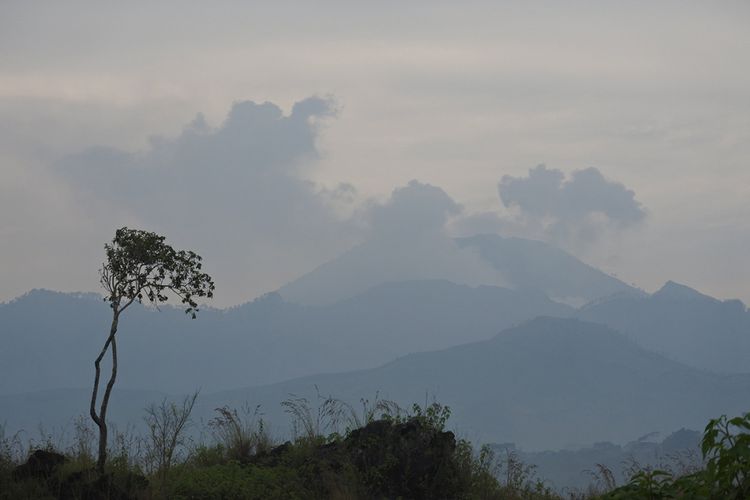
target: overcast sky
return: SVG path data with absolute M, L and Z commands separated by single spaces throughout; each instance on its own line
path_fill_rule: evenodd
M 651 292 L 670 278 L 721 298 L 750 298 L 750 2 L 633 1 L 629 2 L 262 2 L 3 2 L 0 12 L 0 302 L 37 287 L 65 290 L 95 290 L 104 244 L 122 224 L 159 231 L 176 245 L 201 252 L 217 281 L 217 305 L 233 305 L 275 289 L 379 231 L 410 231 L 409 224 L 438 223 L 448 235 L 487 231 L 548 240 L 627 282 Z

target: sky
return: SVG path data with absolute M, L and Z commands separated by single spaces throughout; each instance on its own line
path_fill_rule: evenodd
M 157 231 L 176 246 L 200 252 L 217 283 L 216 306 L 230 306 L 272 291 L 373 236 L 408 234 L 428 226 L 450 236 L 487 232 L 545 240 L 650 293 L 671 279 L 720 298 L 750 299 L 750 35 L 750 4 L 744 1 L 398 2 L 4 2 L 0 11 L 0 302 L 37 288 L 95 292 L 105 244 L 122 225 Z

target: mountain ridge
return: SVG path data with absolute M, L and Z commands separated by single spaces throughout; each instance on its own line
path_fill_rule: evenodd
M 447 279 L 458 284 L 477 286 L 484 284 L 511 288 L 536 289 L 554 299 L 568 300 L 578 305 L 619 292 L 637 294 L 643 292 L 583 262 L 560 249 L 541 241 L 504 237 L 493 234 L 481 234 L 470 237 L 434 240 L 433 244 L 438 251 L 454 257 L 456 252 L 462 256 L 462 263 L 470 261 L 476 265 L 451 270 L 450 265 L 457 261 L 445 257 L 445 270 L 439 266 L 415 271 L 411 269 L 398 275 L 399 258 L 419 262 L 419 252 L 429 254 L 433 248 L 420 241 L 399 250 L 405 254 L 390 255 L 390 249 L 378 247 L 378 242 L 363 243 L 280 288 L 278 292 L 289 301 L 311 305 L 322 305 L 339 301 L 361 293 L 383 282 L 438 278 Z M 434 273 L 415 278 L 413 273 L 428 272 Z M 381 271 L 396 266 L 390 274 Z M 479 268 L 484 275 L 477 275 Z M 407 252 L 417 252 L 416 256 Z
M 202 394 L 194 417 L 205 419 L 211 418 L 214 408 L 226 405 L 237 408 L 260 405 L 266 422 L 279 433 L 288 428 L 288 417 L 279 403 L 291 396 L 308 398 L 314 410 L 320 402 L 317 395 L 338 397 L 357 407 L 361 398 L 379 397 L 393 400 L 405 407 L 422 402 L 431 395 L 452 408 L 456 431 L 482 442 L 513 442 L 528 450 L 561 448 L 603 441 L 624 442 L 653 431 L 670 432 L 681 427 L 698 428 L 718 413 L 737 414 L 750 395 L 750 375 L 719 375 L 693 368 L 642 348 L 624 335 L 604 326 L 573 318 L 540 317 L 507 329 L 490 339 L 434 351 L 410 354 L 374 368 L 308 376 L 271 384 Z M 24 402 L 22 396 L 0 396 L 0 408 L 12 404 L 17 412 L 38 415 L 38 421 L 49 415 Z M 85 390 L 80 390 L 81 410 L 85 409 Z M 136 414 L 134 407 L 127 414 Z
M 575 317 L 607 325 L 623 333 L 646 348 L 663 353 L 669 357 L 696 367 L 716 372 L 737 373 L 750 373 L 750 312 L 742 302 L 735 299 L 722 301 L 704 294 L 687 286 L 670 281 L 653 294 L 642 296 L 613 296 L 589 304 L 579 310 Z
M 448 281 L 428 281 L 385 284 L 360 296 L 328 306 L 303 306 L 284 301 L 278 294 L 268 294 L 252 302 L 226 310 L 204 309 L 194 321 L 186 317 L 180 308 L 164 307 L 160 312 L 137 305 L 130 309 L 120 325 L 118 348 L 121 354 L 120 387 L 133 389 L 152 387 L 155 379 L 164 385 L 156 388 L 169 392 L 186 392 L 200 386 L 210 390 L 253 384 L 264 384 L 328 370 L 337 371 L 379 365 L 407 352 L 435 349 L 490 337 L 504 328 L 541 314 L 572 315 L 575 311 L 536 292 L 515 291 L 496 287 L 464 287 Z M 62 385 L 74 387 L 88 385 L 92 376 L 91 364 L 101 346 L 111 318 L 111 312 L 106 303 L 94 297 L 81 298 L 55 292 L 35 292 L 11 303 L 0 305 L 0 340 L 5 346 L 0 355 L 3 376 L 0 380 L 0 394 L 42 389 Z

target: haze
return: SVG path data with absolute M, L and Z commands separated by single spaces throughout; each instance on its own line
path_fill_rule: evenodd
M 199 1 L 63 2 L 0 1 L 0 491 L 10 497 L 119 498 L 600 498 L 599 494 L 683 497 L 749 498 L 750 357 L 750 4 L 746 1 L 504 1 L 318 2 Z
M 114 228 L 124 225 L 154 230 L 203 254 L 217 280 L 217 306 L 238 304 L 282 286 L 361 243 L 380 238 L 385 249 L 423 227 L 441 237 L 491 233 L 545 240 L 626 281 L 651 292 L 673 277 L 715 297 L 750 300 L 747 249 L 750 245 L 750 30 L 750 8 L 746 2 L 667 2 L 586 2 L 475 2 L 469 5 L 446 2 L 309 2 L 244 3 L 130 2 L 116 5 L 91 2 L 3 2 L 0 8 L 0 255 L 0 300 L 8 300 L 36 287 L 68 291 L 97 290 L 97 268 Z M 464 276 L 484 276 L 482 266 L 473 257 L 446 247 L 433 265 Z M 503 284 L 504 277 L 493 273 L 467 284 Z

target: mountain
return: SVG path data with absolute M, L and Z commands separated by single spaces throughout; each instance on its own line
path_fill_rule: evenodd
M 642 292 L 605 273 L 587 264 L 558 248 L 540 241 L 517 238 L 509 238 L 488 234 L 456 239 L 459 247 L 475 249 L 483 260 L 489 263 L 508 280 L 510 286 L 536 289 L 557 300 L 579 304 L 614 295 L 642 296 Z
M 680 284 L 670 280 L 665 283 L 662 288 L 652 294 L 652 298 L 663 301 L 690 301 L 713 302 L 713 303 L 720 302 L 716 299 L 702 293 L 685 285 Z
M 485 284 L 502 285 L 510 288 L 537 290 L 556 300 L 578 305 L 617 293 L 640 295 L 640 291 L 582 262 L 564 251 L 542 242 L 517 238 L 507 238 L 496 235 L 478 235 L 470 238 L 446 239 L 435 238 L 427 240 L 416 238 L 396 247 L 390 243 L 374 241 L 366 242 L 279 289 L 279 293 L 290 302 L 316 305 L 332 303 L 361 293 L 374 286 L 389 281 L 444 279 L 457 283 L 474 285 Z
M 579 311 L 578 317 L 607 325 L 623 333 L 646 348 L 660 352 L 673 359 L 704 369 L 718 372 L 750 373 L 750 313 L 742 302 L 735 300 L 720 301 L 688 287 L 670 281 L 651 296 L 621 296 L 611 297 L 588 305 Z
M 745 411 L 750 392 L 750 375 L 717 375 L 692 368 L 641 348 L 624 336 L 604 326 L 572 319 L 542 317 L 504 331 L 491 339 L 442 350 L 408 355 L 375 369 L 308 377 L 272 385 L 214 394 L 203 399 L 204 409 L 221 405 L 261 404 L 267 420 L 285 429 L 286 418 L 278 404 L 291 394 L 307 398 L 317 405 L 316 387 L 325 395 L 332 395 L 356 405 L 360 398 L 372 398 L 377 394 L 407 407 L 433 396 L 453 410 L 453 420 L 461 434 L 476 441 L 513 442 L 527 449 L 552 449 L 607 440 L 621 442 L 655 431 L 667 432 L 679 428 L 702 428 L 708 419 L 724 413 L 735 414 Z
M 459 284 L 472 286 L 483 285 L 505 286 L 505 282 L 502 276 L 472 250 L 459 247 L 454 240 L 440 233 L 430 232 L 417 232 L 413 234 L 400 234 L 398 238 L 376 236 L 351 249 L 335 259 L 322 265 L 279 289 L 280 295 L 291 302 L 308 305 L 327 305 L 356 296 L 378 285 L 389 282 L 432 280 L 444 280 Z
M 644 349 L 608 327 L 578 320 L 542 317 L 504 331 L 491 339 L 436 351 L 407 355 L 374 369 L 310 376 L 275 384 L 201 395 L 194 416 L 195 422 L 213 417 L 215 408 L 225 405 L 236 408 L 261 406 L 264 420 L 275 436 L 288 434 L 289 417 L 279 403 L 290 397 L 306 397 L 311 402 L 313 416 L 320 402 L 316 391 L 350 402 L 357 409 L 361 398 L 375 399 L 376 393 L 405 407 L 434 398 L 453 409 L 451 422 L 460 435 L 476 442 L 513 442 L 525 450 L 558 449 L 603 441 L 624 442 L 655 431 L 668 432 L 682 427 L 701 429 L 709 419 L 725 413 L 733 416 L 747 410 L 747 402 L 750 397 L 750 375 L 717 375 L 692 368 Z M 56 398 L 31 394 L 0 396 L 0 421 L 8 421 L 10 431 L 22 424 L 33 429 L 40 420 L 47 425 L 63 425 L 86 408 L 87 389 Z M 159 400 L 154 394 L 141 394 L 142 401 L 118 388 L 113 395 L 113 404 L 120 405 L 112 418 L 123 423 L 123 415 L 137 415 L 148 401 Z M 79 411 L 65 414 L 74 409 L 56 402 L 77 400 Z
M 589 447 L 573 450 L 530 452 L 515 450 L 513 444 L 494 445 L 493 448 L 502 460 L 509 450 L 515 452 L 523 463 L 536 465 L 536 477 L 545 479 L 545 484 L 561 492 L 575 488 L 584 492 L 593 480 L 593 473 L 600 465 L 609 468 L 617 484 L 623 484 L 629 480 L 630 474 L 628 468 L 635 463 L 642 467 L 649 467 L 663 470 L 667 465 L 678 471 L 683 470 L 687 466 L 698 466 L 700 462 L 700 444 L 703 432 L 681 429 L 670 434 L 660 442 L 653 441 L 654 436 L 644 436 L 635 441 L 622 445 L 606 442 L 595 443 Z
M 253 302 L 227 310 L 203 309 L 193 322 L 178 309 L 164 306 L 160 312 L 135 305 L 123 315 L 118 333 L 120 361 L 118 387 L 180 393 L 200 388 L 211 391 L 268 383 L 321 372 L 335 372 L 377 366 L 409 352 L 439 349 L 493 337 L 498 331 L 539 315 L 571 316 L 575 310 L 552 301 L 541 293 L 484 286 L 474 288 L 441 281 L 385 283 L 353 298 L 327 306 L 306 307 L 284 301 L 278 294 L 269 294 Z M 36 290 L 0 307 L 0 395 L 68 387 L 87 387 L 92 383 L 93 363 L 108 330 L 111 312 L 97 295 L 66 294 Z
M 111 311 L 102 298 L 94 294 L 67 294 L 42 290 L 34 290 L 0 307 L 0 394 L 17 393 L 62 388 L 89 387 L 93 381 L 93 361 L 105 340 L 111 319 Z M 191 321 L 179 310 L 167 306 L 159 313 L 134 304 L 121 319 L 119 334 L 120 372 L 119 387 L 126 388 L 133 383 L 134 388 L 153 389 L 153 377 L 164 377 L 166 387 L 172 389 L 175 384 L 169 384 L 170 377 L 180 377 L 190 365 L 199 369 L 206 364 L 205 343 L 202 339 L 207 336 L 206 325 L 219 323 L 223 315 L 220 311 L 209 309 L 200 311 L 200 320 Z
M 94 427 L 89 415 L 91 389 L 58 389 L 8 395 L 0 395 L 0 438 L 13 436 L 16 432 L 25 444 L 29 439 L 41 445 L 50 440 L 59 449 L 64 449 L 73 442 L 75 426 L 80 418 L 83 424 Z M 115 387 L 110 400 L 108 415 L 109 428 L 122 432 L 135 431 L 144 436 L 147 430 L 143 420 L 145 407 L 151 403 L 158 403 L 168 395 L 155 391 L 133 391 Z

